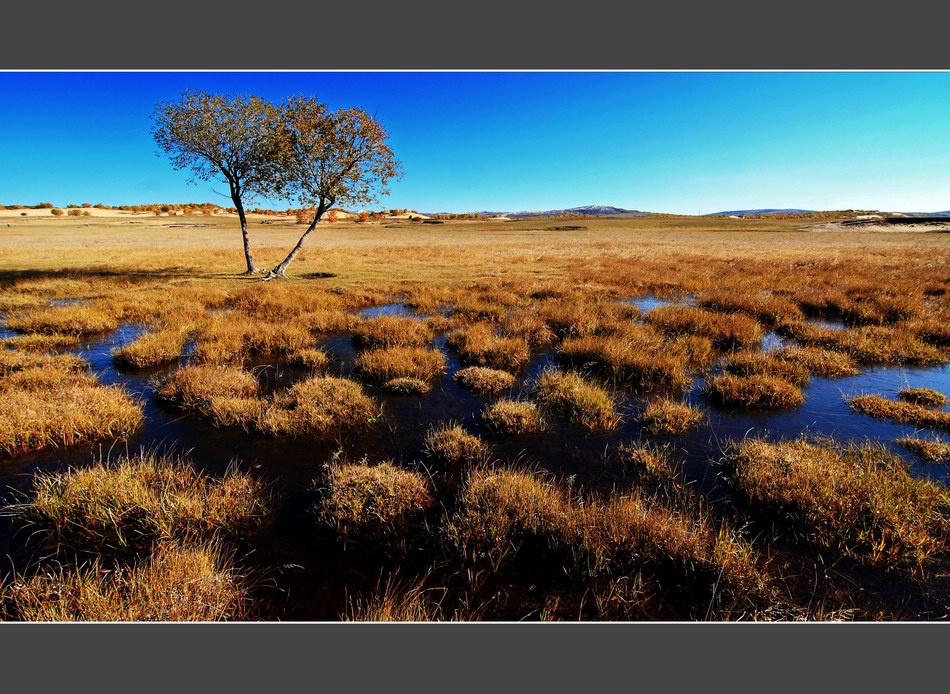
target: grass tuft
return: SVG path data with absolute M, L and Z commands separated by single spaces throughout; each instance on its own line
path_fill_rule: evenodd
M 712 378 L 707 383 L 703 391 L 711 401 L 721 405 L 776 409 L 798 407 L 804 403 L 804 397 L 800 389 L 792 383 L 777 377 L 765 375 L 741 376 L 727 374 Z
M 702 421 L 704 415 L 703 411 L 687 404 L 663 398 L 652 400 L 640 417 L 640 421 L 649 432 L 655 435 L 685 433 Z
M 207 537 L 220 531 L 233 532 L 267 512 L 262 486 L 250 476 L 232 470 L 218 480 L 199 473 L 187 460 L 143 452 L 133 458 L 121 458 L 114 462 L 101 461 L 91 467 L 59 473 L 39 473 L 35 476 L 32 494 L 26 502 L 13 507 L 13 514 L 50 533 L 56 540 L 79 545 L 125 547 L 158 539 Z
M 616 402 L 608 391 L 574 371 L 565 373 L 550 368 L 539 376 L 534 396 L 544 409 L 567 416 L 572 421 L 591 431 L 606 431 L 616 428 L 621 420 L 616 410 Z
M 246 583 L 215 543 L 207 542 L 197 545 L 163 543 L 149 557 L 130 568 L 109 569 L 98 558 L 86 566 L 73 569 L 44 570 L 31 577 L 15 580 L 3 598 L 10 604 L 9 618 L 20 621 L 53 622 L 199 622 L 240 620 L 247 617 L 250 604 Z
M 437 427 L 430 428 L 425 438 L 425 451 L 431 457 L 449 464 L 471 463 L 480 459 L 484 456 L 487 450 L 486 444 L 476 436 L 467 432 L 460 424 L 444 424 Z
M 925 388 L 908 388 L 899 390 L 898 398 L 905 402 L 930 407 L 940 407 L 945 405 L 949 402 L 947 396 L 933 389 Z
M 888 419 L 920 427 L 943 429 L 950 429 L 950 413 L 934 410 L 924 406 L 908 402 L 890 400 L 877 395 L 865 394 L 846 399 L 847 404 L 856 411 L 881 419 Z
M 480 395 L 492 395 L 510 388 L 514 385 L 516 378 L 508 372 L 487 367 L 474 366 L 461 369 L 455 373 L 453 379 L 461 385 L 472 390 Z
M 488 431 L 500 435 L 521 435 L 538 432 L 544 428 L 543 418 L 534 402 L 506 399 L 502 399 L 487 406 L 482 413 L 482 421 Z
M 325 481 L 315 483 L 321 497 L 315 508 L 318 520 L 345 536 L 356 536 L 374 539 L 402 535 L 414 524 L 420 521 L 426 509 L 434 503 L 425 477 L 417 472 L 401 469 L 386 461 L 372 466 L 364 459 L 360 463 L 336 465 L 331 468 Z
M 757 513 L 806 536 L 820 545 L 835 548 L 865 563 L 886 569 L 900 567 L 918 571 L 947 550 L 950 537 L 950 496 L 943 487 L 909 477 L 902 460 L 870 444 L 846 447 L 830 442 L 816 443 L 800 440 L 771 443 L 758 439 L 747 439 L 734 446 L 724 462 L 738 498 Z

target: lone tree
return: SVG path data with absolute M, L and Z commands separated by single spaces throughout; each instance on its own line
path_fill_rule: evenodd
M 274 193 L 277 172 L 278 152 L 275 123 L 276 109 L 274 105 L 256 96 L 216 95 L 197 90 L 184 92 L 179 102 L 162 102 L 156 106 L 153 116 L 155 122 L 152 133 L 157 144 L 168 157 L 176 170 L 190 168 L 192 172 L 191 182 L 223 179 L 228 184 L 231 199 L 240 219 L 247 268 L 246 275 L 262 272 L 255 266 L 250 248 L 244 204 L 256 196 Z
M 389 135 L 380 123 L 360 108 L 347 108 L 330 112 L 326 106 L 312 97 L 296 96 L 289 99 L 281 106 L 277 119 L 277 134 L 280 144 L 280 173 L 277 187 L 285 197 L 297 200 L 302 207 L 315 209 L 314 218 L 287 257 L 265 276 L 265 280 L 286 276 L 286 269 L 298 253 L 306 239 L 326 212 L 335 205 L 353 205 L 374 203 L 379 195 L 389 194 L 387 186 L 390 179 L 402 177 L 401 163 L 394 159 L 392 150 L 385 143 Z

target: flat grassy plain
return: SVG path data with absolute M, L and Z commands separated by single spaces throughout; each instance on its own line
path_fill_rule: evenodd
M 3 617 L 8 620 L 104 618 L 222 620 L 936 620 L 946 615 L 950 561 L 950 462 L 905 444 L 912 438 L 940 445 L 946 405 L 907 405 L 933 414 L 912 420 L 848 407 L 860 393 L 896 400 L 899 392 L 950 391 L 950 236 L 940 232 L 809 231 L 809 220 L 618 218 L 449 221 L 437 225 L 398 219 L 321 224 L 282 281 L 241 276 L 244 262 L 236 216 L 103 214 L 86 218 L 0 215 L 0 310 L 5 322 L 0 360 L 1 549 L 14 563 L 0 585 Z M 252 522 L 192 539 L 178 518 L 204 517 L 201 496 L 173 499 L 154 483 L 156 464 L 185 479 L 241 480 L 267 503 L 233 490 L 256 509 Z M 226 575 L 230 593 L 211 610 L 174 604 L 174 586 L 165 587 L 160 608 L 141 601 L 169 562 L 169 542 L 203 560 L 202 580 Z M 104 510 L 113 527 L 159 527 L 156 508 L 163 509 L 157 537 L 127 532 L 103 548 L 101 518 L 67 507 L 48 517 L 32 512 L 51 476 L 64 484 L 88 468 L 97 478 L 82 494 L 85 507 Z M 292 218 L 251 215 L 249 229 L 256 264 L 268 268 L 283 259 L 303 230 Z M 660 426 L 659 402 L 675 409 L 676 421 Z M 118 507 L 115 499 L 157 499 Z M 867 513 L 885 520 L 868 532 Z

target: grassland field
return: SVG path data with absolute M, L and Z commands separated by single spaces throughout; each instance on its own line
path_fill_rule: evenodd
M 940 393 L 863 412 L 840 396 L 836 405 L 874 434 L 865 442 L 814 437 L 757 417 L 794 417 L 815 383 L 891 368 L 942 374 L 950 351 L 950 235 L 944 232 L 809 231 L 815 219 L 616 218 L 449 221 L 435 225 L 400 219 L 320 223 L 282 280 L 246 276 L 237 215 L 160 216 L 98 210 L 88 217 L 0 214 L 0 308 L 6 329 L 0 369 L 0 468 L 32 470 L 36 482 L 6 493 L 1 532 L 23 562 L 0 581 L 2 618 L 68 620 L 350 619 L 359 620 L 930 620 L 946 616 L 950 559 L 950 465 L 939 436 L 950 427 Z M 97 443 L 132 440 L 156 415 L 195 418 L 196 427 L 260 455 L 314 456 L 308 468 L 219 473 L 198 447 L 176 462 L 154 452 L 123 462 L 93 460 Z M 257 556 L 287 562 L 310 560 L 322 567 L 291 579 L 300 605 L 281 604 L 286 586 L 263 588 L 249 581 L 236 548 L 269 544 L 292 550 L 261 550 Z M 266 270 L 281 262 L 306 227 L 290 218 L 251 214 L 248 226 L 255 263 Z M 126 325 L 139 326 L 132 341 L 114 350 L 115 367 L 141 385 L 138 395 L 75 359 L 75 347 Z M 733 411 L 739 424 L 767 422 L 745 437 L 715 438 Z M 260 380 L 268 363 L 295 375 L 293 384 Z M 402 303 L 416 314 L 358 314 L 363 308 Z M 572 467 L 550 457 L 560 446 L 583 463 Z M 649 311 L 629 302 L 645 296 L 670 304 Z M 89 480 L 78 475 L 55 477 L 73 465 L 91 470 Z M 195 594 L 174 599 L 183 582 L 197 586 Z

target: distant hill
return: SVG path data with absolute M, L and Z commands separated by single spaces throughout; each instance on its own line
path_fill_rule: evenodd
M 795 209 L 770 209 L 757 209 L 739 210 L 718 212 L 702 216 L 736 215 L 735 216 L 763 214 L 795 214 L 816 212 L 815 210 Z
M 541 211 L 480 211 L 476 214 L 499 215 L 511 218 L 538 217 L 579 214 L 610 216 L 648 216 L 654 213 L 601 205 L 590 205 L 580 207 Z

